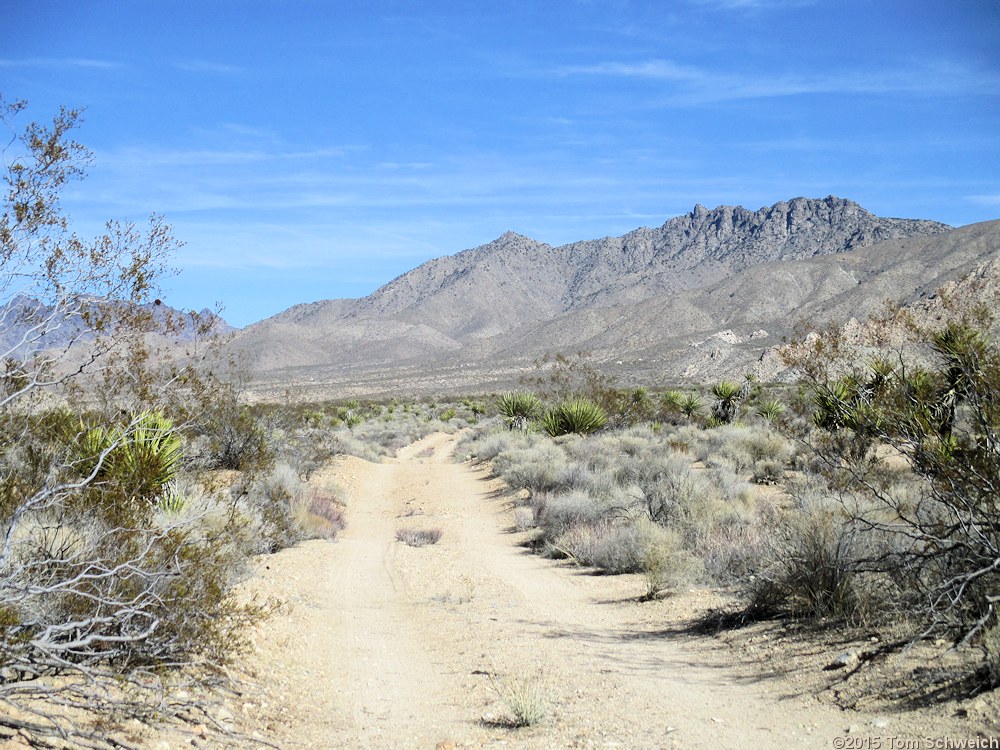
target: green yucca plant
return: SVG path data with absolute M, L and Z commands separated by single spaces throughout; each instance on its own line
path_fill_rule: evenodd
M 566 402 L 545 414 L 542 420 L 542 427 L 550 436 L 557 436 L 571 433 L 582 434 L 589 434 L 602 428 L 607 421 L 607 417 L 603 409 L 595 403 L 586 399 L 575 399 Z
M 500 414 L 511 420 L 518 419 L 531 419 L 537 416 L 542 410 L 542 402 L 535 394 L 528 392 L 509 392 L 498 396 L 497 405 Z
M 682 396 L 679 403 L 680 409 L 688 419 L 693 419 L 704 408 L 704 400 L 697 394 L 691 393 Z
M 686 395 L 680 391 L 674 390 L 669 390 L 662 394 L 660 398 L 660 403 L 662 408 L 669 411 L 681 411 L 681 405 Z
M 785 406 L 779 399 L 769 399 L 758 404 L 756 408 L 756 414 L 770 422 L 774 422 L 780 418 L 785 411 Z
M 732 381 L 725 380 L 716 384 L 712 389 L 712 395 L 717 399 L 713 409 L 713 415 L 717 423 L 726 424 L 731 423 L 738 415 L 744 387 Z
M 130 497 L 152 498 L 156 496 L 175 478 L 183 456 L 182 442 L 171 421 L 158 412 L 146 411 L 132 416 L 127 424 L 119 424 L 109 428 L 101 426 L 85 429 L 81 438 L 79 449 L 83 471 L 89 475 L 100 462 L 96 477 L 99 482 L 118 486 Z
M 164 489 L 157 502 L 158 507 L 164 512 L 171 515 L 178 515 L 183 511 L 187 504 L 184 496 L 179 492 L 174 484 L 170 482 Z

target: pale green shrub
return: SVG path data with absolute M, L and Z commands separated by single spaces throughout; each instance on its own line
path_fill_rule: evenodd
M 542 527 L 547 538 L 554 538 L 574 526 L 597 523 L 608 515 L 610 508 L 584 492 L 575 491 L 561 494 L 539 494 L 533 500 L 537 524 Z
M 569 555 L 580 564 L 596 567 L 610 573 L 621 573 L 638 572 L 642 570 L 645 540 L 641 532 L 630 519 L 606 519 L 593 523 L 581 523 L 570 527 L 557 536 L 551 543 L 551 547 L 557 551 Z
M 672 592 L 682 586 L 691 584 L 701 579 L 704 573 L 704 566 L 701 560 L 683 547 L 683 539 L 677 531 L 657 525 L 645 519 L 640 519 L 635 525 L 642 551 L 641 566 L 646 579 L 647 591 L 643 598 L 652 599 L 664 592 Z

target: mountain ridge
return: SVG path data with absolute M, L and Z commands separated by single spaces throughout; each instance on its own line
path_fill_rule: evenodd
M 845 306 L 836 301 L 854 285 L 882 289 L 871 278 L 848 267 L 853 262 L 877 266 L 876 253 L 857 261 L 852 254 L 887 243 L 893 253 L 906 255 L 907 249 L 892 242 L 910 242 L 917 254 L 954 230 L 938 222 L 877 217 L 850 200 L 829 196 L 823 199 L 795 198 L 753 211 L 737 206 L 701 207 L 652 227 L 640 227 L 623 235 L 554 246 L 508 231 L 492 242 L 425 262 L 358 300 L 330 300 L 294 306 L 237 334 L 233 346 L 260 369 L 262 381 L 301 376 L 343 383 L 348 372 L 359 382 L 399 377 L 414 384 L 430 371 L 479 372 L 484 379 L 506 367 L 522 366 L 543 351 L 593 349 L 606 360 L 631 359 L 637 373 L 654 361 L 666 371 L 697 374 L 684 339 L 716 335 L 729 319 L 743 332 L 723 338 L 736 340 L 762 328 L 786 330 L 785 321 L 773 322 L 769 309 L 787 317 L 791 308 L 774 295 L 786 295 L 802 307 L 821 314 L 825 299 L 840 314 Z M 937 275 L 930 269 L 907 265 L 900 292 Z M 810 273 L 817 278 L 803 285 L 793 274 Z M 772 342 L 753 338 L 757 355 Z M 806 287 L 817 299 L 800 298 Z M 755 325 L 753 317 L 769 325 Z M 650 356 L 639 356 L 644 346 Z

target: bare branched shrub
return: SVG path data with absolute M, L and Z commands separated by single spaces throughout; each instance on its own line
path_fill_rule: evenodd
M 845 340 L 832 330 L 805 338 L 793 351 L 793 358 L 813 387 L 814 446 L 832 485 L 865 501 L 847 509 L 854 522 L 874 530 L 890 542 L 866 557 L 864 566 L 900 582 L 897 604 L 924 625 L 917 637 L 942 633 L 958 643 L 972 643 L 996 617 L 1000 586 L 1000 505 L 1000 350 L 992 337 L 989 310 L 956 310 L 955 317 L 929 329 L 911 323 L 910 348 L 894 356 L 860 357 L 845 351 Z M 899 493 L 900 481 L 911 476 L 910 491 Z M 906 317 L 898 310 L 890 312 L 897 324 Z M 871 326 L 885 325 L 886 319 L 872 321 Z
M 76 747 L 111 747 L 115 737 L 89 731 L 56 708 L 67 704 L 86 712 L 151 720 L 184 709 L 182 700 L 166 706 L 163 699 L 180 666 L 198 664 L 200 674 L 211 675 L 241 645 L 240 627 L 260 614 L 255 607 L 236 605 L 227 593 L 244 568 L 245 557 L 227 522 L 210 531 L 192 510 L 195 502 L 177 498 L 179 474 L 190 457 L 188 438 L 216 383 L 195 349 L 183 363 L 152 347 L 160 340 L 198 342 L 207 331 L 194 316 L 162 315 L 152 297 L 176 243 L 164 221 L 155 215 L 144 230 L 128 222 L 110 222 L 102 235 L 90 240 L 74 233 L 60 203 L 62 189 L 82 175 L 90 154 L 71 138 L 79 113 L 62 109 L 49 126 L 31 123 L 15 133 L 13 123 L 25 105 L 0 101 L 0 120 L 12 136 L 4 139 L 4 202 L 0 222 L 0 518 L 0 702 L 32 717 L 21 726 L 0 709 L 0 727 L 21 728 L 39 745 L 55 735 Z

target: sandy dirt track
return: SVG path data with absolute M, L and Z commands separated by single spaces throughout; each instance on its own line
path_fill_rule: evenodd
M 313 541 L 265 559 L 253 585 L 262 595 L 280 597 L 287 605 L 261 626 L 249 667 L 255 687 L 240 710 L 262 736 L 284 748 L 436 748 L 464 747 L 511 748 L 832 748 L 852 724 L 853 732 L 918 736 L 924 726 L 885 730 L 883 718 L 844 712 L 790 688 L 789 680 L 758 678 L 711 651 L 727 647 L 694 640 L 667 627 L 675 600 L 639 603 L 644 584 L 638 576 L 594 576 L 568 565 L 533 556 L 517 543 L 524 538 L 511 530 L 510 496 L 482 468 L 452 462 L 455 436 L 434 435 L 403 450 L 398 458 L 376 465 L 352 458 L 339 459 L 317 481 L 335 479 L 350 488 L 347 528 L 335 543 Z M 517 730 L 503 724 L 508 711 L 497 695 L 490 673 L 516 680 L 541 676 L 551 705 L 550 717 L 538 725 Z M 414 549 L 395 540 L 399 528 L 440 528 L 444 533 L 438 544 Z

